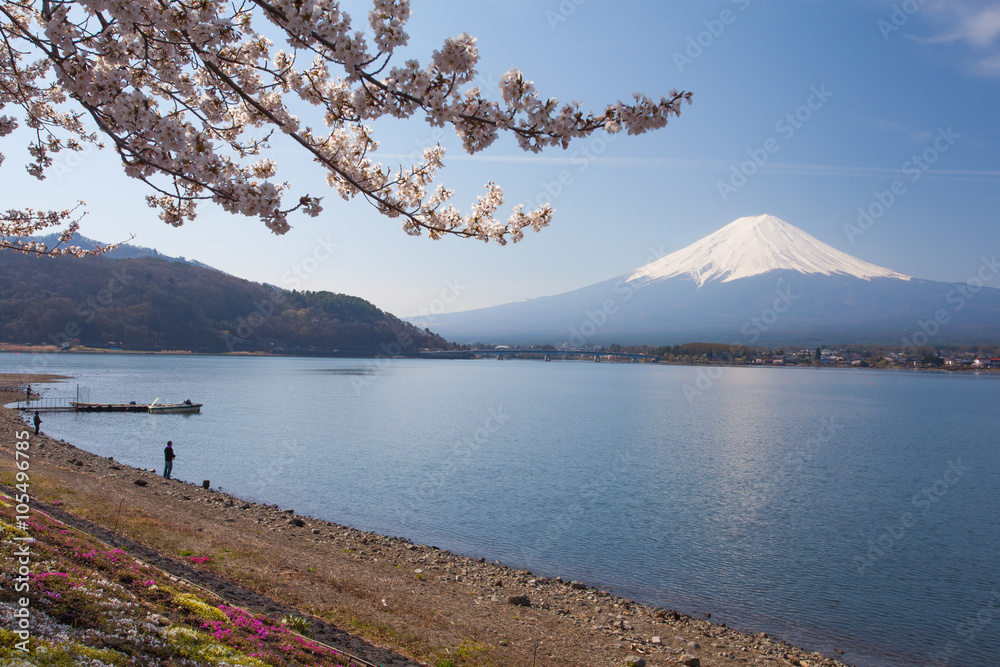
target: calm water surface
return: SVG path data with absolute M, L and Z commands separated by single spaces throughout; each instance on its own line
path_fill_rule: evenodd
M 77 379 L 45 387 L 45 396 L 74 396 L 77 383 L 96 401 L 176 402 L 188 398 L 205 404 L 201 415 L 49 414 L 42 430 L 97 453 L 140 467 L 161 467 L 164 441 L 175 442 L 174 477 L 197 483 L 206 478 L 227 492 L 349 525 L 531 569 L 535 573 L 578 579 L 649 604 L 703 614 L 737 628 L 770 634 L 863 665 L 989 665 L 1000 657 L 1000 376 L 831 369 L 726 368 L 713 381 L 699 368 L 581 362 L 380 360 L 72 355 L 42 357 L 0 354 L 0 372 L 59 372 Z

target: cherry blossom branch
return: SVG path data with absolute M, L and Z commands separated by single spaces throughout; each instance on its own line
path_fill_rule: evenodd
M 247 161 L 266 147 L 274 131 L 286 135 L 327 171 L 327 181 L 344 200 L 360 195 L 385 216 L 401 219 L 405 233 L 475 238 L 502 244 L 522 239 L 525 227 L 540 231 L 553 217 L 548 205 L 527 213 L 517 205 L 504 222 L 494 216 L 504 201 L 502 190 L 492 181 L 466 214 L 449 204 L 454 192 L 435 181 L 445 155 L 440 145 L 426 150 L 422 163 L 393 172 L 372 160 L 379 145 L 365 123 L 386 116 L 408 118 L 420 114 L 430 126 L 452 125 L 467 153 L 481 152 L 506 131 L 524 151 L 538 152 L 599 131 L 639 134 L 665 126 L 692 94 L 675 91 L 657 100 L 636 93 L 633 103 L 616 102 L 597 112 L 582 112 L 579 103 L 562 104 L 541 96 L 517 69 L 502 76 L 497 100 L 488 99 L 479 88 L 460 89 L 475 80 L 478 55 L 475 39 L 465 34 L 446 40 L 425 67 L 413 60 L 391 67 L 394 50 L 408 42 L 409 0 L 372 0 L 367 32 L 354 29 L 336 0 L 247 0 L 234 6 L 221 0 L 155 0 L 141 4 L 126 0 L 0 0 L 0 29 L 7 55 L 0 51 L 0 110 L 8 103 L 22 108 L 36 135 L 29 172 L 42 179 L 53 152 L 96 141 L 96 134 L 86 132 L 81 122 L 87 116 L 111 140 L 127 175 L 147 183 L 157 193 L 146 198 L 168 224 L 178 225 L 195 217 L 198 203 L 209 199 L 231 213 L 259 217 L 275 234 L 288 231 L 287 215 L 298 210 L 315 217 L 322 210 L 319 197 L 304 195 L 291 207 L 282 205 L 290 184 L 273 182 L 277 165 L 271 160 Z M 328 130 L 321 132 L 295 117 L 286 98 L 317 107 Z M 279 51 L 253 24 L 261 20 L 280 32 L 293 50 Z M 0 115 L 0 137 L 11 132 L 17 121 Z M 26 68 L 17 63 L 29 52 L 44 56 Z M 301 69 L 294 64 L 300 54 L 311 54 L 312 64 Z M 68 131 L 73 138 L 64 143 L 55 131 Z M 258 127 L 267 130 L 263 140 L 252 135 Z M 58 110 L 71 100 L 78 110 Z M 27 50 L 15 47 L 19 40 L 31 45 Z
M 99 245 L 91 250 L 85 250 L 77 246 L 66 246 L 78 230 L 81 214 L 74 219 L 74 215 L 83 203 L 79 202 L 74 208 L 60 211 L 40 211 L 32 209 L 9 210 L 0 214 L 0 249 L 11 250 L 20 253 L 54 257 L 67 255 L 82 256 L 102 254 L 115 249 L 122 244 L 113 244 Z M 56 244 L 50 247 L 45 243 L 28 239 L 49 228 L 65 224 L 68 220 L 68 226 L 59 235 Z

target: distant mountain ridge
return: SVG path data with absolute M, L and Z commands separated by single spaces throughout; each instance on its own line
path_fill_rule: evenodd
M 178 261 L 207 269 L 220 270 L 196 260 L 187 259 L 183 257 L 174 257 L 162 254 L 156 249 L 127 243 L 123 243 L 118 247 L 103 254 L 107 257 L 117 259 L 132 259 L 142 257 L 157 257 L 172 261 Z M 94 240 L 82 235 L 76 234 L 68 245 L 76 246 L 89 251 L 108 244 Z M 54 233 L 42 236 L 30 237 L 27 240 L 45 243 L 50 248 L 59 243 L 59 235 Z
M 449 348 L 448 341 L 382 311 L 362 298 L 327 292 L 287 291 L 237 278 L 212 269 L 142 251 L 140 256 L 124 259 L 107 256 L 83 257 L 38 257 L 6 251 L 0 252 L 0 341 L 14 343 L 78 344 L 100 348 L 115 347 L 132 350 L 187 350 L 199 352 L 277 352 L 295 354 L 358 356 L 395 356 L 416 354 L 420 348 Z
M 560 294 L 439 316 L 435 321 L 435 331 L 457 343 L 631 344 L 672 345 L 693 341 L 747 344 L 790 344 L 857 343 L 919 345 L 979 343 L 1000 341 L 1000 290 L 924 280 L 860 260 L 829 246 L 779 218 L 765 215 L 741 218 L 689 246 L 618 277 Z

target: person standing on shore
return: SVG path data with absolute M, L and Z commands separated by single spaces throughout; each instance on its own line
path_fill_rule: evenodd
M 165 479 L 170 479 L 172 469 L 172 465 L 175 455 L 172 446 L 172 441 L 168 441 L 164 450 L 165 462 L 164 474 L 163 475 Z
M 42 422 L 38 411 L 35 411 L 33 419 L 34 429 L 34 434 L 39 436 L 39 429 Z
M 26 389 L 26 401 L 30 401 L 31 399 L 31 385 L 29 384 Z

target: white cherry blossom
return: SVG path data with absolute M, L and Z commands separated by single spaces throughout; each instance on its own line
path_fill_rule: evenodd
M 103 142 L 117 153 L 127 175 L 145 182 L 153 191 L 146 200 L 167 224 L 180 225 L 196 216 L 201 203 L 213 202 L 231 213 L 258 218 L 277 235 L 287 232 L 293 211 L 314 217 L 322 211 L 321 194 L 295 193 L 290 184 L 276 181 L 278 163 L 261 157 L 272 135 L 284 134 L 327 172 L 327 183 L 346 200 L 360 195 L 386 216 L 400 219 L 405 233 L 439 238 L 448 235 L 498 242 L 519 241 L 527 228 L 537 231 L 551 222 L 553 210 L 548 206 L 528 211 L 518 204 L 505 219 L 496 217 L 504 203 L 503 191 L 492 181 L 466 214 L 452 205 L 453 191 L 437 181 L 445 156 L 440 145 L 426 150 L 419 165 L 392 170 L 373 159 L 378 147 L 369 123 L 385 116 L 422 118 L 433 127 L 451 125 L 468 153 L 485 150 L 503 132 L 512 134 L 522 150 L 537 152 L 597 132 L 639 134 L 663 127 L 692 94 L 675 90 L 657 100 L 637 93 L 632 103 L 616 102 L 597 112 L 584 112 L 578 102 L 564 104 L 541 95 L 519 70 L 512 69 L 500 79 L 497 100 L 473 86 L 479 56 L 475 38 L 465 33 L 445 40 L 424 66 L 414 59 L 392 64 L 394 50 L 406 44 L 410 0 L 373 0 L 366 31 L 356 29 L 336 0 L 219 0 L 136 2 L 129 0 L 0 0 L 0 137 L 10 135 L 19 124 L 33 131 L 27 171 L 42 180 L 56 153 Z M 17 243 L 24 235 L 73 219 L 73 212 L 10 211 L 0 219 L 0 246 L 39 252 Z M 314 111 L 301 119 L 289 110 Z

